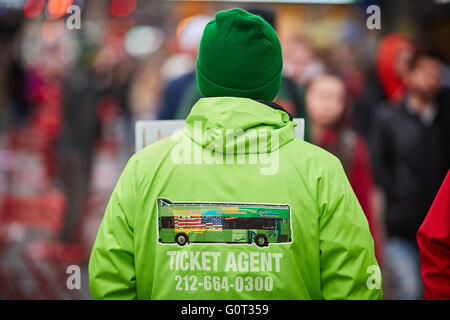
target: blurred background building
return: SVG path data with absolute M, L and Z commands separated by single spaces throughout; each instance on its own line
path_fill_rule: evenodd
M 204 27 L 217 11 L 240 7 L 262 16 L 276 29 L 282 43 L 284 59 L 284 79 L 278 102 L 295 117 L 306 117 L 306 139 L 330 151 L 340 158 L 368 219 L 375 241 L 377 258 L 382 266 L 386 299 L 401 298 L 420 299 L 423 292 L 420 281 L 417 245 L 408 232 L 401 232 L 391 225 L 410 225 L 410 233 L 421 222 L 449 166 L 449 113 L 450 108 L 447 89 L 450 85 L 450 72 L 447 64 L 450 60 L 450 0 L 299 1 L 218 1 L 70 0 L 0 0 L 0 299 L 89 299 L 87 261 L 110 194 L 127 160 L 133 152 L 135 121 L 145 119 L 184 119 L 200 96 L 195 84 L 195 65 L 198 44 Z M 406 114 L 384 110 L 401 110 L 402 102 L 417 118 L 412 132 L 406 124 L 401 134 L 385 127 L 386 118 L 411 123 Z M 421 135 L 425 151 L 433 161 L 425 159 L 397 140 L 399 134 L 405 137 Z M 68 290 L 66 267 L 77 264 L 81 271 L 81 289 Z M 415 206 L 414 217 L 398 214 L 399 197 L 408 202 L 408 197 L 419 198 Z M 367 7 L 377 5 L 380 9 L 380 29 L 369 29 Z M 402 159 L 414 158 L 414 173 L 400 174 L 411 169 Z M 424 193 L 413 185 L 425 186 L 429 192 Z M 386 179 L 391 169 L 396 179 Z M 406 191 L 402 181 L 413 186 Z M 401 206 L 402 212 L 412 210 Z

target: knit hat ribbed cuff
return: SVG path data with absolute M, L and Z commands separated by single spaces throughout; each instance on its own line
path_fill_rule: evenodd
M 268 101 L 272 101 L 278 94 L 280 90 L 281 86 L 281 82 L 282 64 L 279 70 L 272 78 L 272 79 L 261 86 L 253 89 L 243 89 L 231 88 L 223 86 L 214 82 L 207 78 L 199 67 L 197 62 L 197 85 L 199 90 L 202 95 L 206 97 L 223 96 L 228 96 L 245 97 L 255 99 L 259 99 Z

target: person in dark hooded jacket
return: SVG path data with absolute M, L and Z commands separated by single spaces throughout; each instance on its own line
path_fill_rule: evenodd
M 361 97 L 355 104 L 353 111 L 354 127 L 357 132 L 367 139 L 370 133 L 375 113 L 381 107 L 385 101 L 395 104 L 399 103 L 403 99 L 405 92 L 404 76 L 407 70 L 407 67 L 412 57 L 416 51 L 417 47 L 414 41 L 406 35 L 398 33 L 392 33 L 383 38 L 379 45 L 377 50 L 375 70 L 369 74 L 367 82 Z
M 439 78 L 441 63 L 437 57 L 429 53 L 419 53 L 413 59 L 405 80 L 407 90 L 405 97 L 398 107 L 389 104 L 376 115 L 370 140 L 375 181 L 384 191 L 386 195 L 385 224 L 388 238 L 386 250 L 386 259 L 394 275 L 394 280 L 398 299 L 416 299 L 424 297 L 420 274 L 420 264 L 419 253 L 416 241 L 416 234 L 429 209 L 450 165 L 448 148 L 450 117 L 450 93 L 448 89 L 441 89 Z

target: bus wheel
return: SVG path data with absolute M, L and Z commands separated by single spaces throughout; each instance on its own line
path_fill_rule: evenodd
M 255 236 L 254 240 L 255 244 L 259 247 L 263 247 L 268 245 L 268 241 L 267 237 L 263 234 L 259 234 Z
M 178 245 L 182 246 L 186 245 L 187 242 L 188 244 L 189 239 L 187 235 L 184 233 L 178 233 L 175 237 L 175 241 Z

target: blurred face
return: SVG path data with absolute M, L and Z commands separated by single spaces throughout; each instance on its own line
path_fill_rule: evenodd
M 434 98 L 440 89 L 440 72 L 441 66 L 439 61 L 435 59 L 426 57 L 421 57 L 417 62 L 414 68 L 408 73 L 406 82 L 410 93 L 419 95 L 426 99 L 431 100 Z
M 396 54 L 393 66 L 395 72 L 397 76 L 401 79 L 407 74 L 409 68 L 408 67 L 412 58 L 413 58 L 414 52 L 412 46 L 408 46 L 402 49 Z
M 289 43 L 284 46 L 283 51 L 284 68 L 286 73 L 291 77 L 299 81 L 308 65 L 311 61 L 313 57 L 313 53 L 310 47 L 304 43 L 296 41 L 296 42 Z
M 312 82 L 308 90 L 306 97 L 307 112 L 311 120 L 314 122 L 324 126 L 332 126 L 339 122 L 343 115 L 345 108 L 345 89 L 343 83 L 339 78 L 332 76 L 321 76 Z

